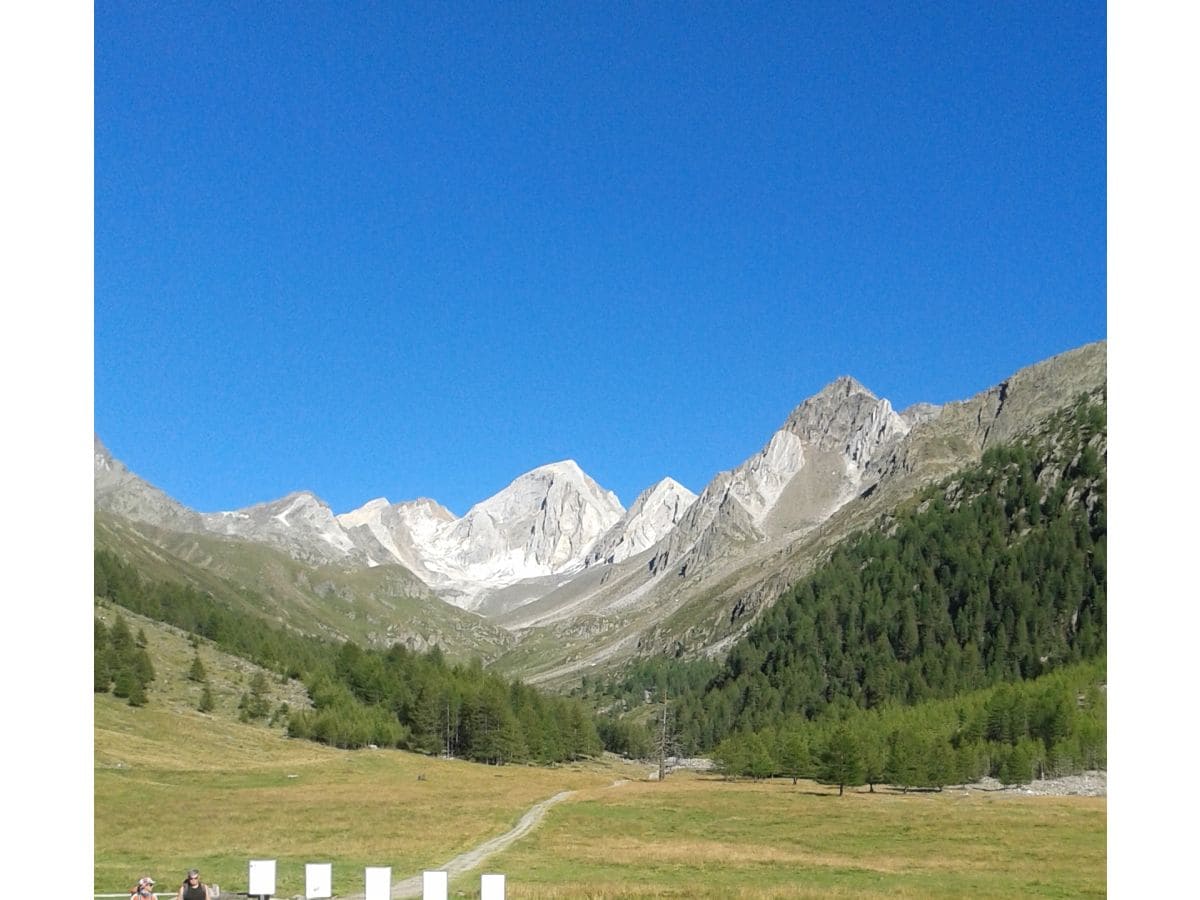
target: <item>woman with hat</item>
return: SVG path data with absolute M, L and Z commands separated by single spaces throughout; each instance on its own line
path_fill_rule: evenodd
M 155 883 L 153 879 L 147 876 L 141 877 L 135 887 L 131 892 L 131 898 L 154 898 L 153 887 Z

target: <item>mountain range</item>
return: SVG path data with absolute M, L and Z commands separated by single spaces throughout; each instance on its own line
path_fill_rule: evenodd
M 978 461 L 989 446 L 1026 434 L 1080 395 L 1106 392 L 1106 343 L 1097 342 L 1031 366 L 969 399 L 942 405 L 918 404 L 900 412 L 851 377 L 840 377 L 791 411 L 760 451 L 730 471 L 719 473 L 697 496 L 669 476 L 648 487 L 628 509 L 570 459 L 538 466 L 457 518 L 434 500 L 424 498 L 393 503 L 381 497 L 340 515 L 309 491 L 229 512 L 198 513 L 133 474 L 95 439 L 95 496 L 97 543 L 126 555 L 157 556 L 158 569 L 195 582 L 217 572 L 243 590 L 254 579 L 264 613 L 287 621 L 308 607 L 326 634 L 360 639 L 432 644 L 485 656 L 488 663 L 536 683 L 565 683 L 641 654 L 717 654 L 835 543 L 930 482 Z M 254 566 L 273 568 L 290 573 L 281 581 L 259 581 Z M 408 599 L 407 613 L 388 618 L 398 591 Z M 255 564 L 232 564 L 256 547 Z

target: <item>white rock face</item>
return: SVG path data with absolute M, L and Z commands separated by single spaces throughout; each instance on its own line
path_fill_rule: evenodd
M 587 554 L 586 565 L 613 564 L 650 548 L 673 529 L 696 499 L 696 495 L 669 476 L 642 493 L 621 519 L 607 532 L 598 539 Z
M 129 517 L 182 530 L 205 531 L 276 546 L 296 558 L 314 564 L 337 563 L 372 566 L 400 563 L 454 604 L 473 609 L 485 593 L 523 581 L 577 571 L 583 567 L 589 550 L 625 513 L 614 493 L 602 489 L 571 460 L 553 463 L 524 474 L 494 496 L 474 506 L 461 520 L 429 498 L 394 504 L 380 497 L 339 516 L 310 491 L 296 492 L 278 500 L 227 512 L 198 515 L 138 478 L 113 459 L 97 438 L 95 458 L 96 505 Z
M 427 568 L 437 579 L 431 586 L 453 586 L 464 593 L 459 605 L 472 609 L 483 591 L 509 585 L 524 579 L 564 573 L 580 568 L 591 545 L 620 519 L 624 510 L 615 495 L 596 484 L 571 460 L 540 467 L 519 477 L 502 491 L 472 508 L 464 517 L 435 530 L 418 548 Z
M 338 523 L 349 533 L 356 544 L 368 552 L 369 565 L 396 563 L 402 564 L 424 580 L 429 576 L 417 547 L 424 543 L 441 526 L 454 521 L 454 515 L 435 502 L 424 498 L 393 505 L 385 498 L 377 498 L 356 510 L 337 516 Z
M 269 543 L 281 548 L 300 559 L 312 562 L 329 562 L 356 556 L 360 562 L 365 562 L 354 542 L 338 522 L 330 507 L 310 492 L 302 491 L 287 495 L 282 499 L 252 506 L 240 510 L 202 515 L 206 530 L 220 534 Z
M 413 501 L 408 501 L 397 504 L 394 508 L 401 523 L 410 535 L 415 546 L 423 546 L 429 543 L 441 528 L 447 524 L 455 521 L 455 516 L 449 510 L 429 498 L 420 498 Z
M 729 487 L 729 494 L 738 501 L 756 524 L 760 523 L 770 511 L 791 479 L 804 466 L 805 456 L 803 443 L 799 437 L 785 428 L 775 433 L 764 449 L 734 470 Z
M 842 376 L 797 407 L 788 418 L 784 428 L 796 434 L 807 444 L 842 454 L 852 466 L 861 469 L 869 463 L 882 446 L 908 433 L 911 425 L 893 411 L 889 401 L 877 398 L 853 378 Z
M 888 400 L 880 400 L 852 378 L 842 376 L 796 408 L 762 450 L 731 471 L 718 474 L 683 517 L 678 527 L 663 540 L 650 564 L 651 572 L 687 574 L 735 550 L 738 544 L 790 532 L 824 520 L 861 490 L 872 461 L 909 431 L 910 425 L 893 411 Z M 822 467 L 812 468 L 818 459 Z

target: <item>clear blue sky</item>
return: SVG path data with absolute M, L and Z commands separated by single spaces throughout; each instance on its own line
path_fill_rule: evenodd
M 307 488 L 343 513 L 375 497 L 432 497 L 459 514 L 535 466 L 569 457 L 628 506 L 641 490 L 669 474 L 695 491 L 760 449 L 795 406 L 839 375 L 850 374 L 895 406 L 964 399 L 1030 363 L 1106 336 L 1105 4 L 656 4 L 108 3 L 95 6 L 95 429 L 117 458 L 185 504 L 203 511 L 234 509 Z

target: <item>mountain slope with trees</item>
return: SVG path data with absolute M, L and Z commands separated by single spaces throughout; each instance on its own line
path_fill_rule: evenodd
M 1030 761 L 1057 759 L 1056 767 L 1094 763 L 1103 756 L 1103 716 L 1094 716 L 1106 647 L 1106 396 L 1103 389 L 1081 397 L 1026 438 L 989 448 L 980 465 L 933 485 L 836 547 L 821 564 L 766 611 L 723 661 L 647 660 L 621 680 L 584 686 L 599 702 L 635 710 L 645 697 L 671 696 L 678 741 L 686 754 L 717 750 L 735 770 L 756 771 L 770 758 L 793 756 L 766 738 L 760 753 L 751 736 L 795 731 L 802 722 L 829 758 L 818 766 L 815 753 L 807 764 L 813 771 L 842 764 L 854 728 L 835 734 L 825 726 L 842 721 L 868 722 L 869 715 L 990 690 L 986 729 L 973 725 L 961 734 L 1012 741 Z M 1072 666 L 1083 666 L 1081 680 L 1047 700 L 1026 693 L 1026 685 Z M 1093 714 L 1082 730 L 1068 727 L 1065 712 L 1077 696 L 1090 697 Z M 985 771 L 997 772 L 1008 752 L 991 754 Z M 1059 724 L 1039 729 L 1030 722 L 1057 717 Z M 899 761 L 890 775 L 908 779 Z M 903 759 L 906 737 L 892 750 Z M 1020 709 L 1010 714 L 995 711 L 1009 704 Z M 1041 752 L 1021 742 L 1041 740 Z M 1024 756 L 1010 770 L 1025 772 Z M 929 747 L 909 753 L 928 758 Z
M 144 578 L 133 565 L 102 549 L 95 552 L 95 589 L 98 602 L 168 624 L 192 636 L 195 648 L 202 640 L 276 674 L 279 680 L 302 679 L 313 708 L 286 710 L 288 734 L 341 747 L 390 746 L 492 763 L 525 762 L 552 763 L 598 755 L 602 748 L 593 716 L 578 699 L 543 695 L 529 687 L 485 671 L 477 658 L 468 663 L 449 664 L 439 648 L 420 653 L 395 643 L 388 651 L 365 649 L 350 641 L 340 642 L 303 635 L 187 585 Z M 148 658 L 132 637 L 123 617 L 118 614 L 110 626 L 97 618 L 94 665 L 96 692 L 112 690 L 135 706 L 146 702 L 146 687 L 154 676 Z M 266 677 L 259 671 L 252 677 L 239 705 L 243 720 L 262 720 L 271 712 Z M 197 655 L 188 677 L 202 684 L 205 672 Z
M 476 655 L 490 661 L 514 641 L 510 633 L 478 616 L 446 604 L 402 566 L 353 567 L 308 565 L 271 546 L 219 536 L 168 531 L 146 523 L 129 520 L 98 509 L 95 513 L 95 547 L 130 563 L 147 579 L 184 585 L 263 619 L 297 631 L 334 640 L 352 640 L 365 646 L 387 647 L 398 641 L 418 651 L 438 646 L 452 659 L 466 660 Z

